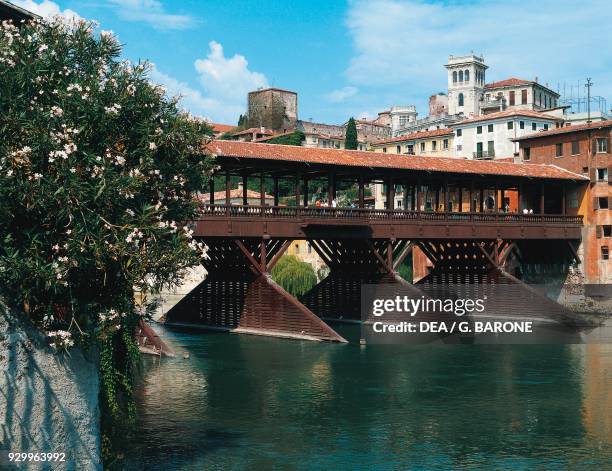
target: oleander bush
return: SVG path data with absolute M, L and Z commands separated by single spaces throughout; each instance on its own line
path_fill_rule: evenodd
M 206 248 L 192 239 L 190 229 L 182 223 L 193 218 L 197 209 L 193 197 L 210 177 L 213 159 L 201 152 L 203 142 L 211 132 L 205 123 L 179 110 L 176 99 L 167 97 L 163 89 L 149 82 L 147 63 L 134 64 L 120 60 L 121 47 L 111 32 L 98 32 L 94 23 L 82 21 L 69 23 L 56 19 L 48 22 L 34 21 L 19 26 L 3 21 L 0 30 L 0 297 L 48 335 L 50 344 L 61 351 L 74 345 L 99 346 L 101 369 L 101 397 L 104 410 L 113 418 L 133 418 L 130 381 L 138 351 L 134 339 L 134 328 L 150 306 L 134 304 L 134 289 L 144 292 L 178 284 L 184 270 L 199 263 Z

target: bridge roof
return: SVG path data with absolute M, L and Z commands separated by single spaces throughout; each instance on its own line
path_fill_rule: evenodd
M 482 176 L 511 177 L 519 177 L 535 179 L 546 179 L 584 181 L 589 178 L 552 165 L 517 163 L 428 156 L 408 156 L 396 154 L 338 149 L 316 148 L 261 143 L 215 140 L 206 145 L 205 150 L 219 157 L 228 157 L 292 163 L 314 164 L 324 166 L 345 166 L 366 169 L 400 170 L 452 174 L 470 174 Z

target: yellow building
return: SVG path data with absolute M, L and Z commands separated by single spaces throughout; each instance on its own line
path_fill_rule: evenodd
M 325 264 L 309 242 L 305 240 L 293 240 L 291 244 L 288 248 L 286 254 L 296 256 L 300 260 L 308 263 L 312 265 L 316 274 L 319 269 L 325 266 Z
M 447 128 L 428 131 L 421 131 L 393 138 L 378 141 L 371 144 L 373 152 L 411 155 L 449 157 L 453 157 L 453 146 L 454 130 Z

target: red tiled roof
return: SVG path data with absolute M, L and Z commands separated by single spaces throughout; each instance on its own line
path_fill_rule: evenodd
M 486 84 L 484 88 L 498 88 L 512 86 L 528 85 L 537 82 L 516 78 L 513 77 L 503 80 Z
M 222 133 L 227 132 L 233 130 L 237 126 L 223 124 L 215 123 L 209 123 L 209 125 L 215 133 Z
M 434 137 L 445 136 L 449 136 L 455 133 L 451 128 L 442 128 L 444 129 L 439 129 L 427 131 L 421 131 L 404 135 L 389 139 L 373 142 L 372 145 L 381 145 L 407 141 L 412 140 Z
M 605 121 L 593 122 L 589 124 L 572 125 L 559 128 L 555 128 L 547 131 L 543 131 L 530 134 L 512 139 L 513 141 L 517 141 L 545 137 L 553 135 L 564 134 L 589 130 L 597 130 L 608 127 L 612 127 L 612 120 L 607 120 Z
M 468 119 L 451 124 L 451 126 L 459 126 L 475 122 L 487 121 L 510 117 L 524 117 L 540 119 L 545 119 L 553 121 L 562 121 L 562 118 L 531 110 L 507 110 L 505 111 L 497 112 L 473 117 Z
M 276 134 L 268 135 L 254 140 L 253 142 L 265 142 L 271 139 L 275 138 L 292 134 L 297 131 L 294 130 L 296 129 L 292 129 L 285 132 L 281 132 Z
M 262 132 L 261 128 L 260 128 L 252 127 L 254 128 L 249 128 L 242 131 L 239 131 L 232 134 L 235 136 L 246 134 L 252 134 L 254 133 L 267 135 L 271 135 L 275 134 L 272 131 L 264 129 Z
M 230 199 L 239 198 L 243 198 L 243 191 L 241 188 L 238 188 L 230 190 Z M 261 194 L 261 193 L 248 189 L 247 190 L 247 199 L 259 199 Z M 226 196 L 225 190 L 214 192 L 214 197 L 216 201 L 225 200 Z M 206 193 L 198 196 L 199 199 L 203 201 L 210 201 L 210 193 Z M 264 194 L 266 199 L 273 198 L 273 196 L 268 194 Z
M 439 157 L 406 156 L 397 154 L 377 153 L 369 151 L 359 151 L 340 149 L 318 148 L 232 141 L 213 141 L 206 146 L 204 150 L 220 157 L 233 157 L 279 161 L 298 162 L 309 164 L 363 167 L 369 168 L 406 170 L 451 173 L 558 179 L 573 180 L 588 180 L 588 178 L 553 165 L 527 164 Z

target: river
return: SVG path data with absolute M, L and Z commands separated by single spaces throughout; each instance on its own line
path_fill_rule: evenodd
M 167 470 L 330 469 L 609 469 L 612 465 L 612 344 L 570 345 L 482 345 L 414 346 L 359 345 L 359 326 L 335 325 L 339 332 L 351 341 L 348 345 L 289 340 L 164 327 L 155 327 L 179 354 L 174 358 L 144 358 L 143 376 L 137 387 L 138 419 L 136 434 L 126 444 L 127 469 Z M 603 328 L 612 332 L 612 323 Z

